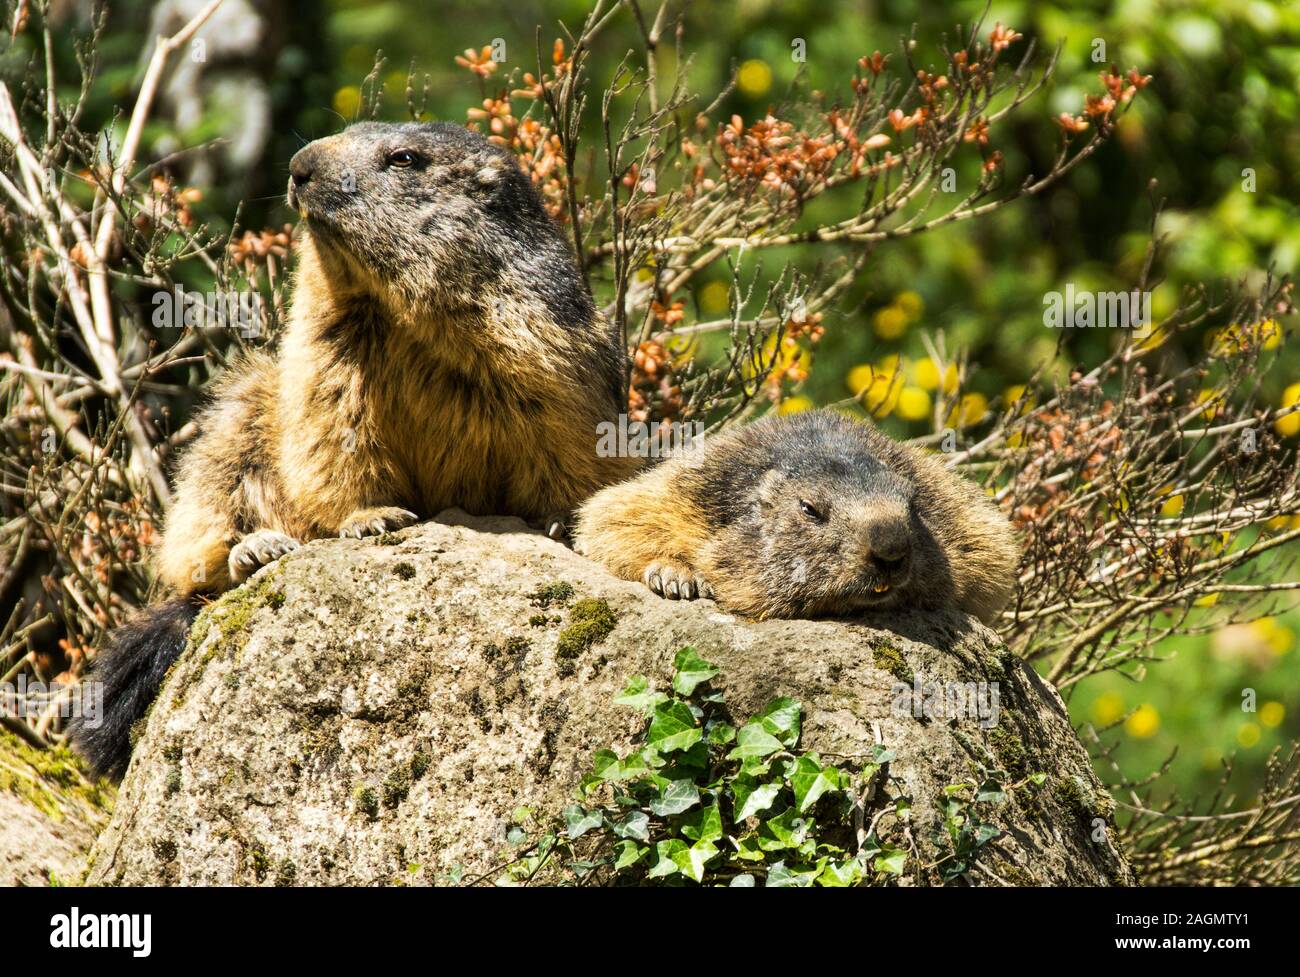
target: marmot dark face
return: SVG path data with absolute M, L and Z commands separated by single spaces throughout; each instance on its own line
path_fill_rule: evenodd
M 400 305 L 454 311 L 476 301 L 510 300 L 511 288 L 540 293 L 560 322 L 590 319 L 590 303 L 569 252 L 530 181 L 510 154 L 465 128 L 448 123 L 354 124 L 342 133 L 312 142 L 291 158 L 288 202 L 305 218 L 321 257 L 368 292 L 394 291 Z
M 946 576 L 946 560 L 914 506 L 915 484 L 889 468 L 874 449 L 866 426 L 825 411 L 762 421 L 742 431 L 723 471 L 711 472 L 712 492 L 722 488 L 723 507 L 714 516 L 720 519 L 719 563 L 737 561 L 735 571 L 755 583 L 773 616 L 815 616 L 894 606 L 908 601 L 909 589 L 922 581 L 932 586 L 936 576 Z

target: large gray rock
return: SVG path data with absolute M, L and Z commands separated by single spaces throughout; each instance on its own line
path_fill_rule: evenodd
M 114 794 L 111 784 L 89 778 L 81 761 L 64 749 L 41 749 L 0 728 L 0 886 L 43 886 L 74 883 L 81 879 L 85 860 L 98 832 L 107 825 Z
M 976 777 L 979 765 L 1006 770 L 1022 784 L 986 817 L 1004 830 L 963 877 L 974 884 L 1099 884 L 1132 882 L 1132 873 L 1111 839 L 1109 800 L 1097 783 L 1058 696 L 1026 666 L 1009 656 L 994 632 L 961 615 L 892 614 L 876 622 L 746 621 L 721 613 L 712 602 L 670 602 L 623 581 L 511 519 L 472 519 L 451 511 L 435 522 L 376 539 L 313 541 L 205 610 L 148 719 L 110 823 L 92 855 L 90 882 L 136 884 L 348 884 L 431 883 L 494 872 L 507 848 L 503 836 L 515 808 L 560 812 L 598 748 L 628 751 L 643 722 L 636 712 L 612 703 L 627 677 L 642 673 L 664 687 L 677 650 L 689 644 L 723 669 L 717 680 L 736 718 L 744 719 L 776 696 L 793 696 L 805 706 L 804 747 L 834 754 L 861 754 L 880 739 L 898 754 L 891 771 L 914 804 L 908 832 L 923 864 L 937 857 L 932 838 L 944 786 Z M 977 718 L 918 718 L 899 707 L 900 682 L 997 683 L 1000 712 L 990 729 Z M 563 602 L 540 609 L 539 589 L 560 581 L 573 585 L 575 598 L 605 598 L 617 619 L 613 631 L 584 650 Z

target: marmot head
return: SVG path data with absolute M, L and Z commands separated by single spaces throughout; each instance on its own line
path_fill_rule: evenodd
M 560 305 L 582 305 L 585 293 L 568 248 L 544 208 L 541 198 L 512 156 L 477 133 L 449 123 L 366 123 L 354 124 L 340 134 L 316 140 L 297 152 L 291 160 L 287 202 L 305 218 L 320 257 L 333 275 L 375 294 L 391 293 L 396 306 L 455 310 L 471 303 L 511 298 L 511 288 L 528 290 L 535 279 L 542 281 L 543 299 Z
M 918 587 L 928 592 L 948 573 L 942 552 L 917 512 L 915 483 L 889 465 L 882 451 L 886 439 L 868 426 L 833 412 L 820 411 L 765 419 L 738 432 L 736 452 L 726 451 L 720 482 L 729 483 L 721 545 L 734 554 L 725 557 L 750 593 L 749 600 L 769 616 L 818 616 L 915 603 Z

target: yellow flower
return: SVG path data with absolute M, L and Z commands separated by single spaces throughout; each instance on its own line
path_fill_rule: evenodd
M 888 340 L 896 339 L 903 335 L 908 325 L 908 318 L 904 311 L 898 306 L 894 305 L 878 310 L 873 318 L 873 326 L 876 333 L 880 338 Z
M 929 417 L 931 409 L 931 399 L 929 393 L 917 386 L 906 386 L 901 391 L 898 398 L 897 413 L 900 418 L 910 421 L 918 421 Z
M 1275 428 L 1280 435 L 1291 438 L 1300 432 L 1300 410 L 1280 418 L 1275 423 Z M 1300 404 L 1300 383 L 1296 383 L 1287 387 L 1282 396 L 1279 406 L 1284 409 Z
M 1207 407 L 1201 411 L 1201 416 L 1206 420 L 1213 420 L 1218 412 L 1220 404 L 1222 399 L 1219 395 L 1217 391 L 1210 389 L 1204 389 L 1198 394 L 1197 402 L 1203 404 L 1209 403 Z
M 1244 748 L 1248 748 L 1252 747 L 1258 743 L 1261 735 L 1259 727 L 1255 722 L 1245 722 L 1238 728 L 1236 737 L 1239 745 Z
M 1268 701 L 1261 705 L 1258 715 L 1259 720 L 1265 727 L 1274 728 L 1280 726 L 1285 717 L 1285 708 L 1282 703 L 1275 701 Z
M 1268 645 L 1276 655 L 1283 655 L 1290 651 L 1294 643 L 1295 635 L 1291 628 L 1279 624 L 1274 617 L 1262 617 L 1250 623 L 1251 629 L 1257 637 Z
M 957 368 L 955 364 L 949 364 L 945 370 L 942 385 L 943 392 L 947 395 L 951 395 L 955 393 L 958 388 L 959 377 Z
M 987 399 L 980 393 L 970 393 L 962 396 L 958 403 L 950 413 L 947 422 L 952 427 L 965 427 L 979 423 L 985 416 L 987 412 Z
M 938 368 L 933 361 L 927 357 L 916 362 L 913 368 L 913 375 L 916 385 L 927 391 L 934 391 L 939 385 L 939 373 Z
M 864 406 L 873 416 L 884 417 L 893 411 L 898 402 L 902 385 L 897 380 L 898 367 L 898 356 L 892 355 L 884 358 L 877 364 L 862 364 L 850 370 L 847 380 L 850 392 L 861 400 Z
M 1149 704 L 1143 704 L 1125 721 L 1125 730 L 1132 737 L 1141 739 L 1150 738 L 1159 730 L 1160 720 L 1157 710 Z
M 924 302 L 920 295 L 913 291 L 905 291 L 898 294 L 895 299 L 895 304 L 905 314 L 909 320 L 915 320 L 920 316 L 924 308 Z
M 778 413 L 782 415 L 794 414 L 811 409 L 814 405 L 810 398 L 800 395 L 784 398 L 778 406 Z
M 705 284 L 700 290 L 698 296 L 698 302 L 702 311 L 708 314 L 713 315 L 724 313 L 729 309 L 730 290 L 727 284 L 721 281 L 715 281 Z
M 1123 714 L 1125 708 L 1123 699 L 1119 694 L 1112 692 L 1107 692 L 1098 697 L 1091 706 L 1090 714 L 1094 723 L 1101 726 L 1107 726 L 1119 720 Z
M 337 90 L 333 97 L 333 108 L 340 115 L 348 119 L 354 118 L 360 105 L 361 96 L 359 88 L 355 86 L 346 86 Z
M 745 95 L 751 97 L 759 97 L 767 93 L 771 87 L 772 81 L 772 70 L 766 62 L 760 59 L 751 59 L 742 63 L 737 73 L 737 88 Z

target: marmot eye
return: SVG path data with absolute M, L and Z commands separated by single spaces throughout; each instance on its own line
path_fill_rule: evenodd
M 412 166 L 416 161 L 417 157 L 413 151 L 406 149 L 398 149 L 389 153 L 387 159 L 388 164 L 395 167 L 404 168 Z
M 809 502 L 801 499 L 799 502 L 800 510 L 805 516 L 818 521 L 824 521 L 824 517 L 822 513 Z

